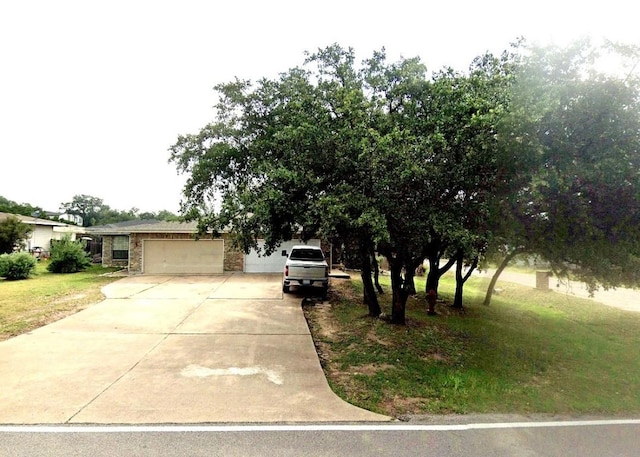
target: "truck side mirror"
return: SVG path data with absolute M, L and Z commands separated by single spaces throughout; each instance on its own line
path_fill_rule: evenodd
M 286 257 L 288 255 L 286 250 L 282 250 L 281 253 L 282 256 Z

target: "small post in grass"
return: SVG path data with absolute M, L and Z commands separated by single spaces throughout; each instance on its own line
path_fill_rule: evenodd
M 549 277 L 551 276 L 551 272 L 549 271 L 536 271 L 536 289 L 541 290 L 548 291 L 549 289 Z

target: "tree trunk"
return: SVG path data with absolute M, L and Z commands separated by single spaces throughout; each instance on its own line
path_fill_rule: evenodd
M 395 262 L 390 262 L 390 266 L 392 290 L 392 306 L 391 323 L 401 325 L 405 325 L 405 315 L 406 303 L 408 296 L 403 286 L 402 271 L 402 262 L 396 260 Z
M 375 253 L 372 253 L 371 257 L 373 266 L 374 266 L 374 282 L 376 289 L 380 295 L 384 295 L 384 291 L 382 287 L 379 282 L 379 266 L 376 258 L 375 257 Z
M 368 250 L 365 248 L 361 248 L 361 257 L 362 265 L 361 276 L 363 283 L 363 298 L 365 303 L 368 307 L 368 314 L 372 317 L 378 317 L 382 313 L 373 284 L 370 257 Z
M 454 301 L 452 307 L 458 309 L 463 309 L 463 289 L 464 283 L 462 275 L 463 259 L 463 252 L 459 250 L 456 256 L 456 271 L 455 273 L 456 283 Z
M 429 257 L 429 272 L 427 276 L 426 286 L 425 291 L 428 294 L 430 290 L 435 291 L 437 297 L 439 282 L 439 280 L 443 274 L 447 272 L 453 265 L 455 262 L 455 255 L 441 268 L 439 267 L 440 257 L 433 258 Z
M 409 296 L 416 295 L 417 291 L 415 285 L 415 277 L 417 268 L 421 265 L 425 258 L 421 256 L 416 259 L 412 259 L 408 261 L 405 267 L 405 271 L 404 286 L 406 292 Z
M 454 302 L 452 306 L 453 308 L 462 309 L 463 307 L 463 291 L 464 285 L 471 275 L 476 268 L 478 263 L 478 257 L 475 257 L 470 267 L 468 272 L 463 276 L 462 271 L 464 263 L 464 255 L 463 251 L 459 251 L 459 252 L 456 256 L 456 289 L 455 293 Z
M 417 294 L 414 280 L 415 272 L 410 266 L 406 268 L 404 283 L 403 286 L 405 293 L 409 296 Z
M 517 255 L 523 252 L 517 249 L 515 249 L 505 257 L 492 277 L 492 278 L 488 287 L 483 305 L 489 306 L 495 286 L 500 275 L 506 267 L 509 262 Z
M 439 274 L 438 276 L 440 258 L 435 258 L 429 257 L 429 271 L 427 276 L 426 287 L 426 291 L 427 295 L 432 289 L 437 295 L 439 282 Z

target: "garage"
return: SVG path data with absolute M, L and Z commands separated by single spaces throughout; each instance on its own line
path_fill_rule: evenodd
M 224 241 L 220 239 L 210 240 L 174 239 L 143 240 L 143 273 L 148 274 L 223 274 L 224 262 Z
M 321 246 L 321 241 L 318 239 L 312 239 L 305 243 L 299 240 L 293 240 L 283 243 L 274 253 L 269 256 L 259 256 L 257 252 L 253 251 L 246 255 L 244 261 L 244 271 L 247 273 L 280 273 L 284 270 L 284 266 L 286 261 L 286 257 L 282 256 L 282 251 L 286 250 L 288 253 L 293 245 L 306 244 L 314 246 Z M 260 249 L 262 249 L 264 245 L 264 241 L 260 241 L 259 244 Z

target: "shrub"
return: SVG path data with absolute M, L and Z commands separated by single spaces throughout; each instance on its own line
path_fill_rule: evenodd
M 10 255 L 8 254 L 1 254 L 0 257 L 0 277 L 5 277 L 9 267 L 10 263 Z
M 26 252 L 21 252 L 17 253 L 0 255 L 0 277 L 4 277 L 9 280 L 28 279 L 35 270 L 37 262 L 35 258 Z
M 0 254 L 4 253 L 11 254 L 15 248 L 24 248 L 25 240 L 31 231 L 28 225 L 21 222 L 17 217 L 11 216 L 0 222 Z
M 81 242 L 71 241 L 70 236 L 66 236 L 61 240 L 52 242 L 50 262 L 47 268 L 49 272 L 58 273 L 74 273 L 85 269 L 91 265 L 91 261 L 88 254 L 84 251 L 84 244 Z

